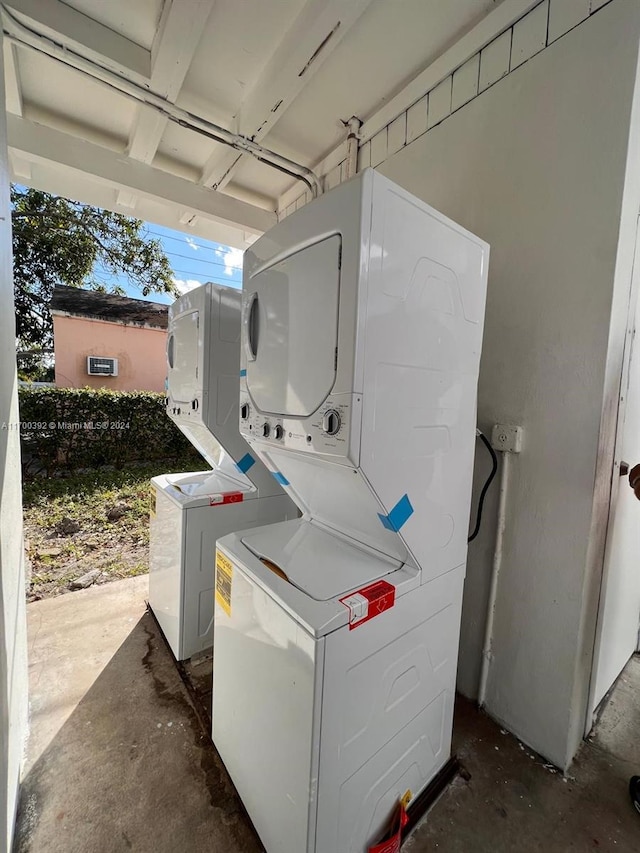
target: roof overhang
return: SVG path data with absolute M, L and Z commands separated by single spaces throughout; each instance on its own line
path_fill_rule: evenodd
M 307 199 L 350 171 L 354 152 L 429 89 L 534 6 L 539 0 L 403 0 L 402 4 L 354 0 L 290 0 L 276 4 L 252 0 L 144 0 L 134 3 L 123 0 L 7 0 L 3 7 L 5 81 L 10 156 L 14 181 L 242 248 L 277 221 L 278 214 Z M 353 117 L 352 129 L 361 125 L 359 143 L 348 148 L 348 121 Z

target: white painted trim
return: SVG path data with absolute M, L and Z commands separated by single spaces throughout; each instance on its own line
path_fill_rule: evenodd
M 347 155 L 347 144 L 346 139 L 347 131 L 345 128 L 345 140 L 330 152 L 324 159 L 317 163 L 314 169 L 315 175 L 324 176 L 328 174 L 345 160 Z M 298 181 L 280 197 L 278 205 L 278 210 L 282 212 L 299 198 L 306 193 L 302 190 Z
M 237 132 L 258 142 L 270 132 L 344 38 L 373 0 L 308 0 L 268 61 L 257 83 L 244 100 L 237 116 Z M 243 157 L 234 151 L 220 152 L 216 150 L 203 168 L 200 183 L 220 190 L 229 182 Z
M 137 108 L 137 113 L 132 126 L 127 147 L 127 156 L 146 164 L 152 163 L 165 130 L 168 123 L 168 118 L 152 108 L 142 105 Z
M 6 107 L 7 111 L 19 116 L 23 116 L 23 105 L 22 94 L 19 76 L 17 50 L 15 45 L 7 44 L 4 49 L 4 67 L 6 102 Z
M 389 128 L 406 114 L 406 146 L 472 100 L 503 77 L 517 69 L 521 63 L 514 65 L 512 58 L 513 43 L 512 34 L 514 26 L 535 14 L 534 10 L 545 7 L 544 14 L 548 20 L 550 0 L 505 0 L 502 4 L 420 74 L 397 95 L 363 124 L 360 133 L 358 166 L 360 170 L 370 165 L 377 166 L 398 149 L 390 151 L 388 145 Z M 440 110 L 438 114 L 432 115 L 431 96 L 443 86 L 452 87 L 454 75 L 477 56 L 478 60 L 479 83 L 477 92 L 462 103 L 451 103 L 449 109 Z M 278 217 L 282 218 L 305 203 L 305 194 L 301 194 L 298 186 L 294 184 L 278 199 Z M 324 182 L 338 159 L 344 156 L 342 144 L 313 166 L 313 170 Z M 490 64 L 490 53 L 499 47 L 506 51 L 502 70 L 498 67 L 497 72 L 483 84 L 483 60 Z M 613 0 L 592 0 L 591 15 Z M 416 109 L 420 103 L 422 115 L 414 122 Z
M 150 88 L 156 94 L 174 103 L 179 94 L 201 39 L 208 18 L 215 4 L 215 0 L 187 0 L 179 3 L 174 0 L 167 0 L 151 51 L 152 66 Z M 129 156 L 144 163 L 152 163 L 168 122 L 167 117 L 148 107 L 140 106 L 130 135 L 127 150 Z
M 427 92 L 431 90 L 499 35 L 510 27 L 542 1 L 540 0 L 504 0 L 501 4 L 418 75 L 399 93 L 385 104 L 379 111 L 364 121 L 360 135 L 362 145 L 416 102 Z
M 217 0 L 165 0 L 165 5 L 160 23 L 151 51 L 152 64 L 151 79 L 151 88 L 158 94 L 173 102 L 179 94 L 203 34 L 208 19 Z
M 148 84 L 151 72 L 151 54 L 148 50 L 59 0 L 10 0 L 3 5 L 19 15 L 27 26 L 35 25 L 37 29 L 92 60 L 111 70 L 124 75 L 131 79 Z
M 72 171 L 81 173 L 94 181 L 149 198 L 165 205 L 174 204 L 190 210 L 200 216 L 245 230 L 261 233 L 267 230 L 277 221 L 274 213 L 200 186 L 156 168 L 140 163 L 95 144 L 87 142 L 74 136 L 9 114 L 7 120 L 10 151 L 18 153 L 30 161 L 59 164 Z
M 370 144 L 372 138 L 407 111 L 444 80 L 539 4 L 543 0 L 503 0 L 500 6 L 489 14 L 485 18 L 412 80 L 406 87 L 363 123 L 359 135 L 361 149 Z M 345 144 L 341 144 L 313 166 L 313 172 L 322 177 L 334 167 Z M 278 200 L 279 216 L 285 215 L 286 210 L 300 195 L 300 188 L 294 183 Z
M 119 74 L 67 47 L 60 45 L 55 39 L 27 27 L 1 3 L 0 10 L 3 21 L 4 42 L 18 45 L 22 48 L 47 55 L 117 90 L 133 100 L 153 107 L 183 126 L 244 152 L 248 152 L 275 167 L 296 175 L 316 193 L 321 192 L 321 182 L 311 170 L 284 156 L 259 145 L 252 140 L 234 133 L 201 117 L 190 113 L 151 91 L 147 85 L 141 85 L 123 75 Z

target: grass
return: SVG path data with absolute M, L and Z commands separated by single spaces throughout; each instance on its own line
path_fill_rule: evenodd
M 53 596 L 68 591 L 72 582 L 93 569 L 100 569 L 99 584 L 148 572 L 149 514 L 152 507 L 153 495 L 150 478 L 159 474 L 195 470 L 193 457 L 168 463 L 158 462 L 117 470 L 102 469 L 77 473 L 68 477 L 40 478 L 24 483 L 23 496 L 25 535 L 31 567 L 31 575 L 28 598 L 32 600 Z M 108 518 L 109 510 L 115 510 L 116 517 Z

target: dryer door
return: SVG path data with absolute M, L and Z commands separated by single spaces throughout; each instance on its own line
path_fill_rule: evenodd
M 247 361 L 247 387 L 256 407 L 262 412 L 278 416 L 302 418 L 308 417 L 320 407 L 333 387 L 336 375 L 341 239 L 339 235 L 333 235 L 270 266 L 259 268 L 244 284 L 243 324 L 242 335 Z
M 202 343 L 200 333 L 200 317 L 198 309 L 178 316 L 171 324 L 167 341 L 168 387 L 170 396 L 173 401 L 190 405 L 192 400 L 199 395 L 198 371 L 202 356 Z

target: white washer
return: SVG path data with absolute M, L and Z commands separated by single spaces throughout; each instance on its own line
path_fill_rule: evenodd
M 464 566 L 421 586 L 417 571 L 371 555 L 305 521 L 298 520 L 227 537 L 218 544 L 217 577 L 224 580 L 224 597 L 216 596 L 214 663 L 213 737 L 215 743 L 268 853 L 363 853 L 376 842 L 402 794 L 409 789 L 416 795 L 449 758 L 454 693 L 450 674 L 455 673 Z M 353 589 L 367 589 L 381 580 L 395 592 L 393 605 L 350 631 L 350 611 L 341 600 Z M 255 554 L 265 553 L 287 566 L 289 583 L 274 574 Z
M 177 660 L 183 660 L 213 645 L 213 603 L 215 540 L 233 531 L 298 517 L 297 508 L 238 432 L 237 417 L 239 394 L 241 293 L 234 289 L 210 283 L 188 292 L 170 306 L 167 351 L 168 372 L 166 405 L 168 414 L 211 466 L 211 471 L 158 476 L 152 480 L 155 494 L 155 512 L 151 517 L 149 603 Z
M 178 474 L 166 474 L 153 478 L 154 503 L 150 524 L 150 600 L 153 612 L 176 659 L 184 660 L 211 647 L 213 642 L 214 595 L 214 574 L 213 563 L 217 539 L 232 532 L 295 517 L 299 515 L 285 494 L 261 498 L 250 491 L 230 485 L 228 481 L 209 471 Z
M 406 789 L 418 796 L 449 757 L 476 426 L 476 390 L 481 350 L 489 245 L 372 170 L 366 170 L 278 223 L 244 253 L 240 432 L 304 513 L 301 519 L 218 540 L 214 639 L 213 738 L 268 853 L 365 853 L 381 836 Z

